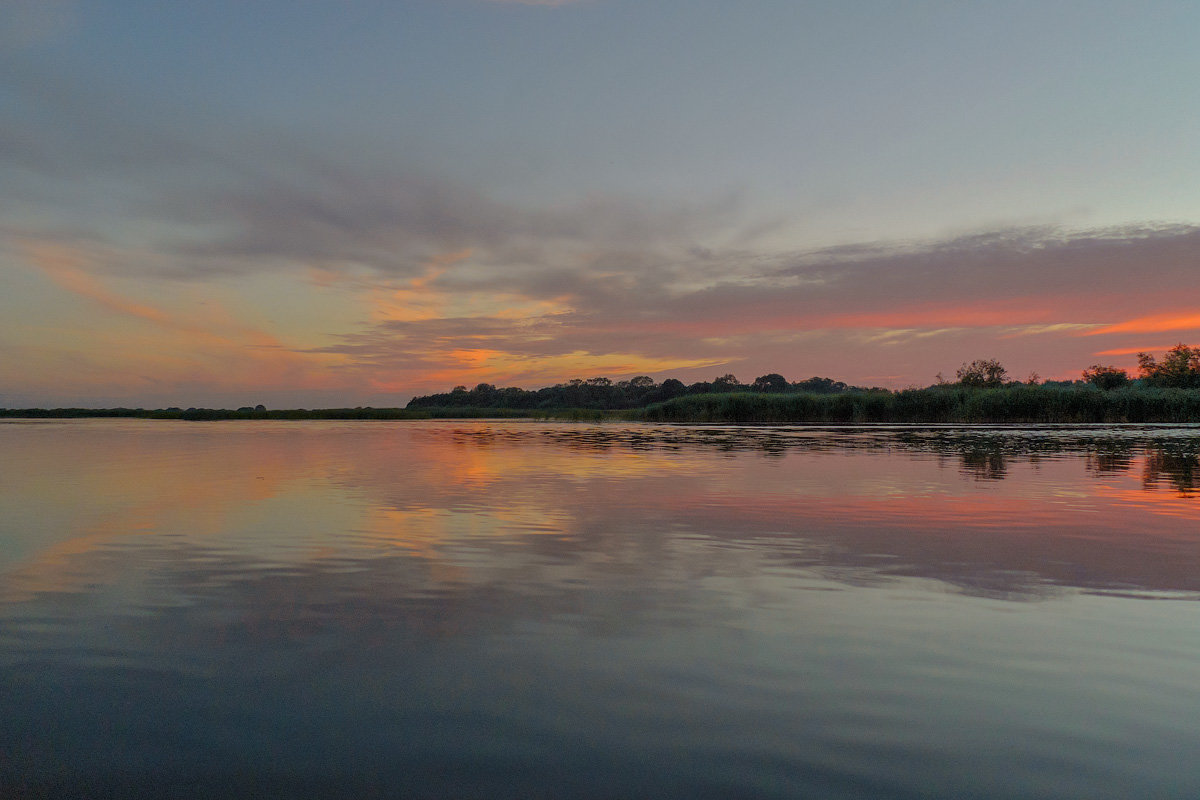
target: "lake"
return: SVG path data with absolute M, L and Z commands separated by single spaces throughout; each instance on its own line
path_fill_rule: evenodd
M 0 794 L 5 797 L 828 798 L 1200 798 L 1200 427 L 1021 428 L 890 427 L 756 428 L 473 421 L 195 423 L 140 420 L 0 421 Z

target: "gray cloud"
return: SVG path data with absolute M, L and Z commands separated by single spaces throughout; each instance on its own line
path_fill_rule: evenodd
M 130 219 L 154 224 L 150 258 L 121 258 L 108 265 L 116 273 L 193 279 L 318 266 L 327 269 L 367 269 L 386 276 L 415 275 L 432 256 L 471 247 L 473 269 L 487 280 L 491 274 L 542 275 L 591 263 L 594 269 L 642 270 L 657 251 L 697 246 L 714 232 L 735 231 L 742 203 L 735 193 L 687 203 L 661 203 L 646 198 L 588 195 L 548 207 L 496 199 L 478 188 L 414 170 L 384 158 L 367 166 L 347 143 L 307 142 L 301 133 L 257 130 L 246 121 L 216 121 L 199 109 L 169 107 L 76 78 L 71 80 L 13 58 L 2 58 L 0 98 L 14 112 L 0 115 L 0 197 L 11 227 L 22 219 L 36 220 L 40 235 L 92 240 L 119 251 Z M 467 284 L 480 277 L 462 269 L 455 276 Z
M 560 7 L 585 2 L 585 0 L 484 0 L 487 2 L 498 4 L 519 5 L 549 7 Z
M 795 359 L 798 343 L 838 337 L 838 352 L 875 352 L 902 344 L 945 350 L 970 343 L 977 348 L 1002 339 L 1009 352 L 1035 351 L 1040 335 L 1071 336 L 1096 324 L 1134 317 L 1165 304 L 1200 301 L 1189 288 L 1200 264 L 1200 229 L 1188 225 L 1077 232 L 1043 228 L 995 232 L 931 243 L 890 247 L 878 244 L 770 256 L 744 252 L 707 252 L 701 257 L 711 284 L 683 290 L 694 255 L 680 249 L 677 260 L 657 256 L 640 262 L 646 269 L 532 271 L 514 281 L 510 276 L 477 277 L 473 291 L 502 288 L 533 296 L 568 296 L 572 311 L 521 320 L 492 317 L 461 317 L 405 322 L 386 322 L 331 349 L 364 358 L 416 357 L 429 347 L 493 349 L 518 356 L 548 356 L 568 353 L 629 354 L 652 358 L 747 360 Z M 614 253 L 612 265 L 639 263 L 636 252 L 623 262 Z M 1095 344 L 1079 343 L 1080 352 Z
M 174 245 L 171 253 L 184 257 L 239 264 L 246 271 L 277 268 L 280 263 L 319 265 L 334 269 L 352 264 L 388 275 L 412 275 L 437 254 L 471 248 L 476 269 L 484 269 L 482 280 L 488 282 L 490 273 L 559 271 L 588 261 L 591 269 L 628 271 L 643 268 L 658 249 L 691 242 L 714 228 L 725 229 L 738 214 L 739 201 L 733 195 L 681 206 L 665 206 L 634 198 L 591 196 L 562 207 L 540 208 L 499 201 L 474 188 L 416 173 L 372 174 L 324 159 L 315 158 L 287 166 L 288 179 L 257 180 L 209 195 L 167 198 L 155 204 L 187 221 L 193 215 L 220 226 L 224 233 Z M 468 269 L 455 277 L 465 286 L 477 280 Z
M 209 120 L 201 112 L 169 113 L 142 101 L 24 68 L 18 59 L 3 56 L 0 89 L 0 153 L 4 236 L 38 235 L 88 250 L 98 268 L 125 276 L 206 279 L 315 268 L 394 289 L 416 275 L 428 278 L 427 289 L 448 296 L 471 295 L 555 301 L 556 311 L 526 321 L 449 311 L 444 319 L 380 323 L 346 335 L 334 349 L 367 363 L 421 363 L 431 341 L 449 347 L 487 347 L 519 356 L 621 353 L 657 358 L 740 358 L 749 353 L 786 353 L 799 337 L 830 330 L 858 330 L 865 346 L 938 339 L 947 330 L 996 326 L 995 336 L 1025 332 L 1024 340 L 1150 313 L 1200 304 L 1195 278 L 1200 262 L 1200 228 L 1184 225 L 1077 231 L 1044 226 L 992 231 L 931 242 L 867 243 L 793 252 L 770 251 L 759 244 L 778 221 L 749 219 L 737 193 L 670 204 L 642 197 L 584 195 L 558 204 L 518 201 L 384 159 L 371 169 L 351 149 Z M 154 230 L 136 242 L 123 238 L 132 220 Z
M 78 12 L 76 3 L 72 0 L 5 0 L 3 12 L 0 16 L 0 50 L 22 51 L 56 39 L 63 38 L 74 29 Z

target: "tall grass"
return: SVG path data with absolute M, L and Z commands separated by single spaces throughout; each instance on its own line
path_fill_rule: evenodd
M 742 424 L 767 423 L 1168 423 L 1200 422 L 1200 390 L 1151 388 L 1132 386 L 1106 391 L 1090 386 L 1059 386 L 1013 385 L 999 388 L 936 387 L 898 391 L 851 391 L 834 395 L 802 394 L 713 394 L 685 396 L 649 406 L 642 411 L 643 420 L 669 422 L 708 422 Z

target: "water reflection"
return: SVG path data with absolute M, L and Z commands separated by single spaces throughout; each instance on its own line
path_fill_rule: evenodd
M 1040 598 L 1061 587 L 1099 591 L 1194 592 L 1200 590 L 1194 535 L 1177 522 L 1200 519 L 1194 495 L 1200 439 L 1192 429 L 1121 428 L 1108 430 L 778 429 L 484 423 L 201 426 L 109 422 L 0 426 L 10 458 L 3 465 L 5 595 L 11 598 L 110 580 L 87 557 L 101 551 L 176 543 L 246 559 L 252 570 L 344 561 L 356 570 L 395 550 L 430 564 L 447 583 L 482 569 L 523 568 L 554 558 L 581 575 L 617 567 L 640 573 L 676 569 L 688 542 L 751 550 L 756 563 L 777 562 L 861 583 L 898 575 L 938 578 L 965 591 Z M 720 572 L 715 563 L 687 568 Z
M 505 422 L 210 423 L 91 421 L 0 425 L 0 681 L 14 689 L 0 704 L 0 789 L 54 796 L 322 795 L 792 797 L 1059 796 L 1064 774 L 1089 797 L 1138 796 L 1200 786 L 1191 762 L 1155 742 L 1193 740 L 1199 703 L 1179 703 L 1199 678 L 1194 603 L 1142 602 L 1200 597 L 1200 499 L 1194 494 L 1200 433 L 1196 428 L 1030 429 L 686 427 Z M 1127 730 L 1148 731 L 1130 746 Z
M 1181 496 L 1193 496 L 1196 486 L 1196 477 L 1200 469 L 1200 462 L 1194 449 L 1187 447 L 1172 446 L 1150 449 L 1146 455 L 1143 471 L 1143 486 L 1148 489 L 1153 489 L 1162 484 L 1167 484 L 1175 488 Z

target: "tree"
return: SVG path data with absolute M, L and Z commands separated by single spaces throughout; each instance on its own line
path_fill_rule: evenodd
M 792 383 L 790 387 L 793 391 L 826 394 L 842 392 L 850 388 L 843 382 L 824 377 L 814 376 L 806 380 Z
M 1109 365 L 1095 364 L 1082 372 L 1082 379 L 1104 390 L 1109 390 L 1125 385 L 1130 380 L 1126 370 Z
M 775 373 L 772 373 L 756 378 L 751 385 L 751 389 L 757 392 L 782 392 L 787 390 L 789 386 L 788 382 L 782 375 Z
M 644 396 L 643 401 L 647 403 L 664 401 L 687 394 L 687 386 L 677 379 L 673 378 L 668 378 L 659 385 Z
M 715 379 L 712 383 L 712 390 L 715 392 L 724 392 L 733 391 L 743 386 L 733 374 L 728 373 Z
M 1150 386 L 1185 388 L 1200 387 L 1200 348 L 1193 348 L 1181 343 L 1167 351 L 1160 363 L 1153 355 L 1139 352 L 1137 356 L 1142 377 Z
M 1002 386 L 1007 378 L 1007 370 L 995 359 L 977 359 L 968 364 L 964 364 L 957 370 L 956 375 L 959 381 L 963 386 L 992 388 Z

